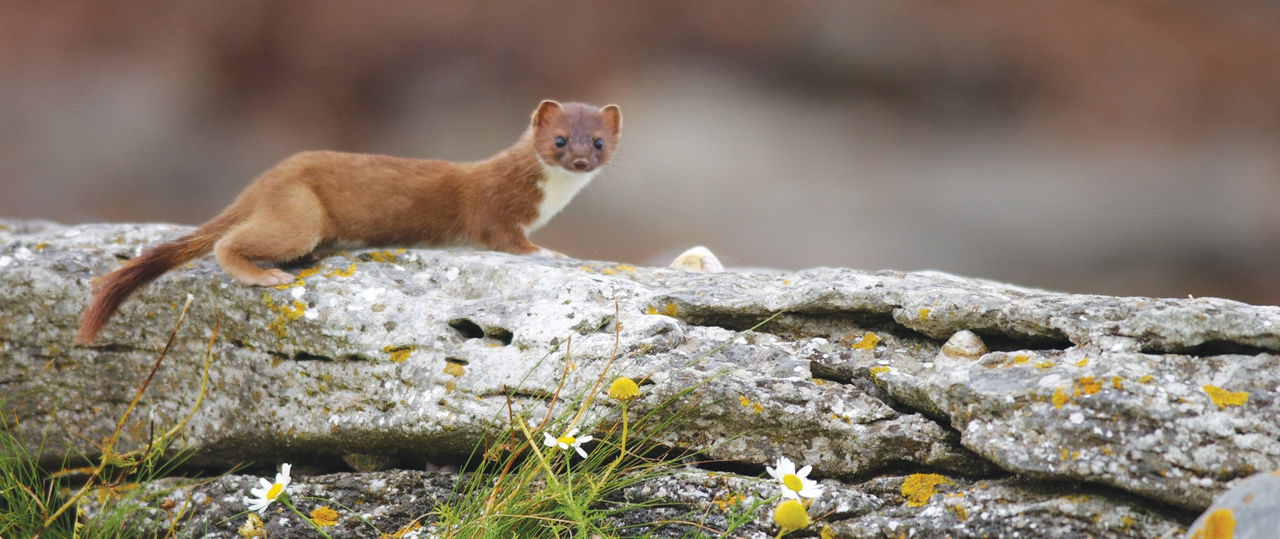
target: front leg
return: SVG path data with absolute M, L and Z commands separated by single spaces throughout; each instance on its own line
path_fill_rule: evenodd
M 565 256 L 554 251 L 540 247 L 530 242 L 522 230 L 515 227 L 491 227 L 482 233 L 480 243 L 488 249 L 521 255 L 532 254 L 540 256 Z

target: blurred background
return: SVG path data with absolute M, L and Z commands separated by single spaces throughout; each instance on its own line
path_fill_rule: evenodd
M 1220 296 L 1257 303 L 1280 303 L 1280 210 L 1280 10 L 1273 2 L 1053 0 L 770 2 L 476 2 L 232 2 L 0 2 L 0 216 L 67 222 L 158 221 L 197 224 L 215 215 L 257 174 L 296 150 L 327 149 L 461 160 L 482 159 L 514 142 L 540 98 L 620 104 L 626 121 L 617 160 L 533 240 L 576 257 L 661 265 L 689 246 L 705 243 L 730 266 L 796 269 L 817 266 L 943 271 L 1071 292 L 1164 296 Z

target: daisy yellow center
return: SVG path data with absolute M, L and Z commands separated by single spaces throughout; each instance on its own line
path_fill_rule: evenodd
M 279 496 L 284 486 L 280 483 L 274 483 L 268 491 L 266 497 L 269 500 L 275 500 Z
M 564 436 L 557 438 L 557 442 L 568 445 L 573 445 L 576 441 L 575 437 L 569 436 Z
M 785 487 L 793 491 L 799 492 L 802 488 L 802 482 L 800 478 L 793 474 L 787 474 L 782 478 L 782 482 Z

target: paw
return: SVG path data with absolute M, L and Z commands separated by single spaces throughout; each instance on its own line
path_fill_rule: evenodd
M 256 276 L 251 284 L 259 286 L 276 286 L 285 285 L 293 283 L 295 279 L 293 275 L 282 270 L 273 268 L 266 270 L 260 275 Z
M 554 258 L 568 258 L 568 256 L 562 253 L 542 247 L 538 247 L 537 250 L 532 253 L 533 255 L 538 256 Z

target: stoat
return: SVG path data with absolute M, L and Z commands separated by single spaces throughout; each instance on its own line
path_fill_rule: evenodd
M 620 140 L 621 112 L 616 104 L 602 107 L 545 100 L 534 111 L 530 126 L 514 145 L 480 162 L 453 162 L 322 151 L 304 152 L 291 156 L 260 175 L 225 210 L 189 235 L 152 247 L 117 270 L 98 278 L 76 339 L 88 345 L 119 306 L 133 292 L 180 264 L 212 251 L 222 269 L 235 280 L 249 285 L 268 286 L 292 283 L 293 276 L 279 268 L 260 268 L 257 263 L 279 263 L 301 258 L 319 247 L 332 244 L 423 246 L 466 244 L 517 254 L 557 254 L 531 243 L 527 236 L 557 214 L 608 162 Z

